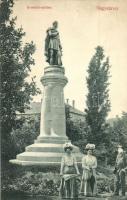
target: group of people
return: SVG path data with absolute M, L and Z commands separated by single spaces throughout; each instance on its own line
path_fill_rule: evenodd
M 61 161 L 61 166 L 60 173 L 61 177 L 60 190 L 60 197 L 63 198 L 73 198 L 71 199 L 77 198 L 80 193 L 80 195 L 89 196 L 97 196 L 97 185 L 96 176 L 97 160 L 93 153 L 95 146 L 94 144 L 87 144 L 85 148 L 87 150 L 87 154 L 83 156 L 82 161 L 82 174 L 80 174 L 74 154 L 72 154 L 73 146 L 71 143 L 68 143 L 64 144 L 64 149 L 65 153 Z M 114 195 L 119 195 L 120 186 L 122 190 L 122 195 L 125 195 L 125 176 L 126 160 L 124 155 L 124 151 L 120 145 L 118 148 L 118 154 L 116 160 L 115 168 L 114 172 L 115 176 L 115 184 Z
M 81 175 L 81 182 L 80 179 L 80 175 L 75 156 L 71 153 L 73 149 L 73 145 L 68 143 L 64 145 L 65 154 L 62 159 L 61 164 L 61 169 L 60 174 L 62 178 L 61 177 L 60 192 L 60 196 L 66 198 L 73 198 L 78 196 L 79 192 L 85 196 L 96 196 L 97 194 L 96 170 L 97 166 L 97 160 L 93 153 L 95 146 L 94 144 L 88 144 L 86 145 L 87 155 L 84 155 L 82 159 L 82 166 L 83 172 Z M 45 47 L 45 52 L 46 60 L 49 64 L 50 66 L 61 67 L 62 67 L 62 59 L 61 61 L 62 53 L 62 47 L 58 30 L 58 22 L 54 21 L 52 25 L 52 27 L 48 28 L 46 32 Z M 122 195 L 125 195 L 125 174 L 126 160 L 124 155 L 124 151 L 120 145 L 118 148 L 118 154 L 116 159 L 116 163 L 114 172 L 115 176 L 115 190 L 114 194 L 119 196 L 119 190 L 121 186 L 122 191 Z

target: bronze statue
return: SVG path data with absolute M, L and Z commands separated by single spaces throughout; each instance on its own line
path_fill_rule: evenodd
M 47 35 L 45 41 L 45 51 L 46 61 L 51 65 L 56 65 L 61 66 L 62 64 L 61 58 L 62 54 L 62 47 L 60 42 L 59 33 L 57 29 L 58 27 L 58 23 L 59 22 L 55 21 L 53 22 L 53 26 L 47 30 Z

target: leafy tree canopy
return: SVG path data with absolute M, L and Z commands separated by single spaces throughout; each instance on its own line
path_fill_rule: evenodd
M 109 57 L 105 58 L 104 51 L 102 47 L 97 45 L 96 50 L 96 51 L 91 60 L 88 67 L 87 85 L 88 89 L 87 101 L 86 102 L 87 107 L 85 111 L 87 126 L 88 124 L 89 130 L 88 141 L 97 144 L 95 145 L 100 145 L 103 143 L 108 144 L 107 137 L 107 132 L 106 132 L 108 125 L 106 122 L 106 118 L 110 110 L 109 91 L 108 87 L 109 85 L 109 78 L 110 74 L 109 71 L 110 67 L 109 62 Z
M 35 63 L 33 57 L 32 57 L 35 51 L 35 46 L 33 42 L 27 43 L 24 46 L 22 40 L 25 35 L 23 28 L 16 28 L 16 18 L 12 18 L 11 15 L 14 4 L 14 0 L 2 0 L 0 7 L 0 56 L 1 78 L 1 102 L 2 106 L 1 113 L 2 135 L 2 150 L 6 157 L 9 152 L 5 152 L 4 151 L 4 145 L 8 145 L 8 151 L 9 151 L 9 146 L 12 147 L 12 139 L 10 134 L 12 129 L 16 127 L 16 112 L 24 112 L 24 109 L 27 108 L 34 95 L 38 94 L 39 90 L 36 86 L 34 79 L 35 77 L 31 78 L 31 81 L 28 82 L 27 79 L 29 76 L 32 67 Z

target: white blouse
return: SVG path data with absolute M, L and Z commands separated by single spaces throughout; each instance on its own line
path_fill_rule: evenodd
M 70 156 L 64 155 L 62 158 L 61 163 L 61 167 L 60 172 L 62 175 L 64 167 L 67 166 L 74 166 L 76 170 L 77 174 L 79 174 L 79 172 L 76 160 L 75 156 L 71 155 Z
M 65 155 L 62 157 L 62 162 L 61 160 L 62 164 L 63 164 L 67 166 L 73 166 L 75 164 L 76 160 L 74 156 L 73 155 L 69 156 Z
M 85 155 L 82 159 L 82 167 L 85 169 L 92 168 L 93 169 L 97 168 L 97 160 L 95 156 L 89 155 Z

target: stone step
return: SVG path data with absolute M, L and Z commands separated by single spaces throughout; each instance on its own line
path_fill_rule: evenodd
M 23 166 L 40 166 L 46 168 L 44 167 L 48 168 L 49 167 L 50 168 L 56 166 L 60 169 L 61 162 L 47 162 L 49 161 L 44 162 L 34 161 L 35 162 L 31 161 L 22 161 L 15 159 L 8 161 L 13 164 L 17 164 Z M 77 163 L 78 165 L 78 162 Z M 79 163 L 80 165 L 80 162 Z
M 47 143 L 37 143 L 33 144 L 29 146 L 26 147 L 26 152 L 54 152 L 58 153 L 57 152 L 61 153 L 65 153 L 64 152 L 63 144 L 59 144 Z M 73 152 L 78 153 L 79 151 L 80 150 L 76 147 L 74 147 Z
M 40 161 L 42 162 L 36 161 L 22 161 L 17 159 L 13 159 L 9 161 L 10 163 L 15 164 L 21 165 L 24 166 L 40 166 L 44 167 L 42 166 L 46 167 L 50 167 L 59 166 L 59 168 L 61 163 L 59 162 L 47 162 L 49 161 L 44 162 Z
M 38 137 L 36 141 L 35 139 L 35 143 L 50 143 L 59 144 L 63 144 L 67 142 L 70 142 L 70 139 L 69 141 L 67 137 Z
M 26 147 L 26 151 L 24 153 L 18 154 L 14 160 L 10 160 L 11 163 L 15 164 L 19 164 L 24 166 L 27 165 L 33 165 L 31 166 L 38 165 L 45 166 L 47 162 L 47 166 L 52 166 L 56 165 L 60 166 L 61 162 L 61 159 L 64 153 L 64 151 L 63 144 L 66 142 L 71 142 L 65 137 L 38 137 L 37 139 L 37 143 L 35 143 Z M 77 162 L 81 163 L 82 155 L 79 150 L 78 147 L 74 146 L 73 151 L 73 152 L 77 159 Z M 41 141 L 42 139 L 42 143 Z
M 23 152 L 25 153 L 18 154 L 16 158 L 17 160 L 22 161 L 29 161 L 38 162 L 38 161 L 43 163 L 44 162 L 49 162 L 47 161 L 54 162 L 61 162 L 61 159 L 63 155 L 63 153 L 59 153 L 45 152 Z M 75 152 L 75 155 L 77 159 L 77 161 L 81 162 L 81 156 L 80 154 L 76 154 Z
M 33 141 L 35 142 L 33 143 L 51 143 L 53 141 L 49 139 L 50 140 L 44 139 L 38 139 Z M 54 140 L 53 143 L 56 144 L 63 144 L 69 141 L 65 140 Z
M 62 144 L 58 144 L 46 143 L 41 144 L 43 143 L 35 143 L 37 144 L 33 144 L 31 145 L 26 147 L 26 151 L 29 152 L 58 152 L 63 153 L 64 152 L 63 147 L 63 145 Z

